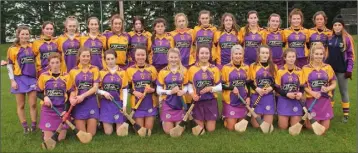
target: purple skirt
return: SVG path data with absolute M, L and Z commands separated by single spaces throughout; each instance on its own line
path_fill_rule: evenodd
M 180 109 L 182 110 L 177 110 L 173 109 L 170 107 L 168 105 L 164 100 L 162 103 L 161 111 L 160 115 L 161 121 L 168 122 L 177 122 L 182 120 L 184 116 L 184 110 Z
M 147 110 L 136 110 L 133 116 L 133 118 L 142 118 L 146 117 L 155 116 L 158 114 L 158 109 L 157 107 L 153 107 Z
M 311 111 L 311 116 L 316 120 L 328 120 L 332 119 L 334 115 L 333 112 L 332 106 L 330 102 L 331 102 L 331 100 L 330 98 L 322 97 L 320 98 L 319 98 Z M 307 109 L 309 109 L 310 105 L 313 103 L 314 99 L 315 98 L 309 98 L 308 100 L 307 98 L 306 105 Z
M 302 107 L 299 103 L 299 101 L 287 98 L 287 97 L 278 96 L 277 105 L 277 109 L 278 115 L 285 116 L 303 116 Z
M 22 76 L 14 76 L 14 79 L 18 86 L 18 89 L 14 90 L 16 89 L 11 88 L 11 93 L 14 94 L 21 94 L 30 92 L 36 90 L 36 86 L 37 82 L 36 78 L 31 77 L 24 75 L 20 75 Z
M 86 120 L 91 118 L 98 119 L 99 117 L 99 109 L 97 101 L 97 99 L 96 95 L 92 95 L 84 99 L 82 103 L 76 105 L 73 110 L 72 114 L 74 119 L 79 120 Z
M 227 102 L 223 102 L 222 113 L 223 117 L 226 118 L 234 118 L 236 119 L 240 118 L 244 118 L 245 117 L 247 113 L 247 109 L 246 109 L 245 105 L 232 106 L 231 105 L 226 103 Z
M 275 104 L 274 95 L 272 93 L 262 96 L 261 98 L 254 110 L 256 112 L 254 113 L 265 115 L 273 115 L 275 112 Z M 252 108 L 254 104 L 259 95 L 257 94 L 252 94 L 251 97 L 250 105 Z
M 308 61 L 307 57 L 303 57 L 301 58 L 297 58 L 296 62 L 296 66 L 300 67 L 301 68 L 305 65 L 309 64 L 308 63 L 307 59 Z
M 62 122 L 62 121 L 61 117 L 58 116 L 55 111 L 48 107 L 43 105 L 41 110 L 40 117 L 39 128 L 44 131 L 55 131 Z M 63 131 L 64 130 L 68 129 L 67 123 L 62 126 Z M 60 113 L 63 112 L 63 108 L 56 107 L 59 111 Z
M 119 109 L 113 102 L 108 100 L 104 98 L 102 98 L 100 102 L 100 108 L 99 121 L 101 121 L 105 123 L 118 123 L 120 124 L 126 121 L 126 120 L 125 116 L 121 113 Z M 120 104 L 122 108 L 123 106 L 122 102 L 121 101 Z
M 194 102 L 195 105 L 193 109 L 193 114 L 192 114 L 194 119 L 202 121 L 214 120 L 218 120 L 217 119 L 219 115 L 218 109 L 217 98 L 216 100 L 215 98 L 210 100 L 200 101 Z

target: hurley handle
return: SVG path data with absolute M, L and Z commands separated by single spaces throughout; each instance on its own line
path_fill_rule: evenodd
M 194 103 L 192 104 L 191 105 L 185 115 L 183 119 L 183 121 L 186 121 L 190 115 L 190 113 L 191 113 L 193 109 L 195 104 Z
M 312 112 L 310 111 L 312 110 L 314 105 L 316 104 L 317 100 L 318 99 L 314 99 L 313 103 L 311 104 L 308 110 L 308 112 Z
M 135 123 L 135 122 L 132 118 L 132 117 L 127 114 L 128 113 L 123 112 L 123 109 L 120 105 L 118 101 L 115 101 L 113 98 L 112 102 L 117 106 L 120 111 L 131 123 L 133 126 Z
M 137 103 L 134 107 L 135 111 L 137 109 L 145 97 L 147 93 L 146 92 L 145 90 L 144 93 L 144 94 L 142 98 L 140 99 L 139 100 Z M 151 87 L 148 85 L 150 84 L 146 84 L 146 87 L 145 88 Z

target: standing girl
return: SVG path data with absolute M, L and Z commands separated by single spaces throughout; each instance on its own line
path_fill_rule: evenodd
M 198 51 L 197 52 L 198 61 L 195 65 L 191 66 L 188 72 L 188 77 L 189 81 L 188 90 L 191 95 L 193 99 L 193 103 L 195 103 L 193 110 L 193 117 L 195 121 L 199 126 L 204 127 L 207 131 L 211 132 L 215 130 L 216 122 L 219 115 L 218 109 L 217 98 L 217 92 L 221 92 L 222 88 L 221 80 L 220 76 L 220 72 L 218 68 L 209 62 L 210 58 L 210 46 L 204 45 L 202 46 L 197 46 Z
M 100 34 L 99 29 L 99 19 L 96 17 L 90 17 L 87 21 L 88 30 L 88 34 L 80 38 L 80 46 L 89 48 L 91 52 L 91 65 L 96 66 L 97 66 L 99 70 L 102 70 L 104 67 L 105 63 L 103 60 L 103 56 L 104 48 L 106 48 L 106 37 Z
M 166 23 L 165 19 L 161 18 L 157 18 L 154 22 L 153 27 L 154 27 L 154 31 L 149 44 L 150 48 L 149 55 L 149 63 L 155 67 L 158 72 L 168 64 L 167 55 L 169 49 L 174 47 L 174 41 L 170 34 L 165 32 L 167 23 Z
M 243 45 L 244 46 L 245 54 L 244 60 L 245 64 L 249 65 L 255 62 L 257 58 L 257 50 L 260 45 L 261 45 L 262 41 L 262 37 L 260 33 L 262 29 L 259 27 L 258 20 L 258 15 L 257 11 L 249 11 L 247 15 L 247 20 L 248 24 L 246 24 L 246 26 L 241 28 L 239 34 L 239 39 Z
M 226 124 L 226 128 L 230 130 L 234 130 L 234 125 L 241 120 L 246 116 L 247 112 L 245 105 L 242 103 L 238 97 L 239 93 L 242 98 L 246 100 L 246 103 L 250 104 L 250 98 L 248 85 L 249 77 L 249 66 L 244 63 L 244 50 L 241 45 L 234 45 L 231 50 L 231 62 L 223 66 L 222 70 L 223 96 L 223 102 L 222 115 L 224 116 Z
M 275 64 L 279 67 L 283 66 L 284 62 L 282 59 L 283 49 L 284 45 L 285 45 L 283 41 L 284 37 L 283 34 L 283 30 L 280 29 L 281 21 L 281 19 L 279 15 L 275 13 L 271 14 L 268 20 L 268 28 L 264 29 L 262 32 L 262 36 L 263 40 L 262 43 L 268 45 L 270 48 L 272 52 L 272 59 Z
M 217 61 L 216 61 L 218 65 L 225 65 L 231 62 L 231 49 L 234 45 L 239 44 L 238 25 L 237 25 L 235 17 L 230 13 L 226 13 L 222 16 L 221 21 L 221 25 L 218 31 L 215 32 L 214 43 L 216 46 Z
M 95 94 L 98 88 L 99 80 L 99 71 L 97 67 L 90 64 L 91 58 L 91 53 L 90 49 L 85 47 L 81 47 L 78 52 L 77 59 L 78 66 L 71 70 L 70 73 L 71 80 L 75 89 L 71 92 L 70 99 L 70 103 L 75 106 L 72 113 L 73 117 L 75 120 L 75 124 L 78 129 L 82 131 L 90 133 L 94 136 L 96 133 L 97 124 L 97 120 L 99 117 L 99 110 L 97 100 L 97 98 Z
M 62 71 L 64 72 L 68 72 L 73 68 L 77 66 L 76 59 L 77 54 L 80 47 L 80 36 L 78 32 L 78 28 L 79 24 L 77 19 L 73 16 L 68 16 L 70 17 L 67 17 L 64 23 L 65 28 L 64 32 L 66 32 L 60 36 L 57 40 L 57 42 L 58 48 L 62 55 L 64 63 L 62 65 Z
M 306 43 L 308 42 L 309 38 L 308 33 L 309 35 L 309 31 L 303 27 L 303 23 L 304 19 L 303 14 L 300 10 L 295 8 L 291 11 L 289 15 L 289 19 L 290 27 L 284 30 L 284 42 L 286 42 L 286 48 L 293 48 L 296 50 L 297 54 L 297 66 L 301 68 L 308 63 L 307 58 L 309 51 Z
M 303 67 L 303 70 L 305 82 L 305 88 L 307 100 L 306 103 L 306 107 L 308 107 L 312 104 L 315 99 L 317 99 L 317 103 L 314 106 L 311 112 L 311 116 L 316 120 L 328 130 L 330 123 L 330 121 L 333 117 L 333 110 L 330 103 L 332 96 L 332 91 L 336 86 L 336 77 L 334 71 L 330 65 L 324 63 L 325 49 L 322 43 L 318 43 L 311 47 L 310 52 L 310 64 Z M 312 128 L 310 123 L 308 120 L 306 123 L 306 127 L 310 129 Z
M 30 37 L 30 29 L 26 26 L 19 26 L 16 31 L 16 39 L 13 45 L 9 48 L 7 53 L 8 63 L 7 65 L 9 78 L 11 82 L 11 93 L 15 94 L 17 106 L 17 114 L 22 125 L 24 130 L 24 134 L 31 132 L 36 130 L 37 109 L 36 106 L 36 80 L 37 74 L 35 63 L 35 56 L 32 49 L 32 45 L 29 41 Z M 32 123 L 31 124 L 31 128 L 29 128 L 27 123 L 24 109 L 25 105 L 25 97 L 27 93 L 30 107 L 30 115 Z
M 187 69 L 181 64 L 180 57 L 180 52 L 178 48 L 173 48 L 168 50 L 168 66 L 161 70 L 159 73 L 157 81 L 157 91 L 158 95 L 162 96 L 160 103 L 162 103 L 161 108 L 161 112 L 160 116 L 163 123 L 163 129 L 166 134 L 169 134 L 170 129 L 171 129 L 183 119 L 184 114 L 182 97 L 187 91 L 187 82 L 188 84 Z
M 317 42 L 321 42 L 325 47 L 325 48 L 327 47 L 328 37 L 330 37 L 332 35 L 332 31 L 325 26 L 327 23 L 328 18 L 327 17 L 324 11 L 317 11 L 313 16 L 312 20 L 315 26 L 314 28 L 309 29 L 309 46 L 313 46 L 313 43 Z

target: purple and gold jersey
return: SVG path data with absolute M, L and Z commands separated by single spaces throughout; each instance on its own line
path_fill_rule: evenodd
M 329 86 L 331 83 L 331 81 L 336 80 L 336 77 L 334 72 L 332 68 L 329 64 L 325 64 L 323 63 L 321 67 L 318 69 L 316 69 L 311 65 L 310 64 L 306 65 L 302 68 L 304 77 L 305 87 L 307 87 L 313 91 L 319 92 L 320 91 L 322 86 Z M 321 92 L 321 95 L 325 97 L 332 97 L 332 91 L 331 91 L 327 93 L 325 93 Z M 312 96 L 306 92 L 306 96 L 307 98 L 311 98 Z
M 215 86 L 221 83 L 221 78 L 219 69 L 214 65 L 210 64 L 206 70 L 204 71 L 199 64 L 200 63 L 197 63 L 190 67 L 190 68 L 188 71 L 188 80 L 193 86 L 194 92 L 200 97 L 199 101 L 211 100 L 212 99 L 217 98 L 217 95 L 218 94 L 209 92 L 210 93 L 205 93 L 204 95 L 200 95 L 200 91 L 206 87 L 213 86 Z
M 104 50 L 106 47 L 106 37 L 102 35 L 97 35 L 94 39 L 89 36 L 90 35 L 80 36 L 80 46 L 83 46 L 89 48 L 91 52 L 91 65 L 97 66 L 99 70 L 103 69 L 104 65 L 105 65 L 104 58 Z
M 147 51 L 148 53 L 150 49 L 149 42 L 152 36 L 152 34 L 150 32 L 146 31 L 144 31 L 140 33 L 133 31 L 132 31 L 128 33 L 130 36 L 130 46 L 129 57 L 128 57 L 130 62 L 133 63 L 135 62 L 134 51 L 135 51 L 135 47 L 139 45 L 144 46 L 147 48 Z
M 82 64 L 79 64 L 79 65 L 73 68 L 70 72 L 70 79 L 74 87 L 75 92 L 76 90 L 77 95 L 80 95 L 86 92 L 92 88 L 94 84 L 95 83 L 99 83 L 99 71 L 97 67 L 92 65 L 89 65 L 88 71 L 84 71 L 83 68 Z M 95 94 L 94 94 L 90 96 L 95 96 Z
M 200 45 L 201 44 L 206 44 L 212 47 L 208 50 L 211 50 L 210 60 L 211 62 L 216 60 L 218 55 L 216 55 L 216 50 L 215 46 L 213 42 L 214 38 L 214 35 L 217 29 L 215 26 L 211 25 L 209 27 L 205 28 L 201 26 L 195 26 L 193 30 L 192 37 L 193 39 L 194 51 L 196 51 L 196 47 Z M 195 57 L 196 60 L 198 60 L 198 57 Z M 196 53 L 195 54 L 196 56 Z
M 256 62 L 250 65 L 250 71 L 249 69 L 250 75 L 249 73 L 250 80 L 252 80 L 253 81 L 255 86 L 260 88 L 264 88 L 267 85 L 271 85 L 273 84 L 275 80 L 275 76 L 272 75 L 269 70 L 269 66 L 265 67 L 260 64 L 262 63 L 256 63 Z M 256 93 L 256 91 L 252 89 L 251 88 L 251 93 Z M 275 64 L 275 71 L 277 71 L 277 67 Z
M 106 91 L 112 95 L 116 101 L 123 101 L 123 94 L 122 89 L 124 89 L 128 87 L 128 79 L 127 75 L 125 71 L 121 69 L 118 69 L 115 73 L 111 73 L 107 68 L 104 68 L 104 69 L 100 71 L 100 83 L 99 87 L 103 90 Z
M 41 74 L 38 80 L 37 85 L 39 91 L 43 91 L 44 92 L 44 96 L 48 96 L 54 106 L 62 108 L 64 107 L 64 104 L 69 97 L 67 95 L 67 91 L 69 91 L 72 87 L 72 83 L 70 79 L 70 75 L 65 72 L 64 72 L 57 77 L 52 76 L 52 72 L 50 70 Z
M 216 31 L 214 37 L 214 43 L 216 46 L 217 64 L 224 65 L 230 63 L 231 59 L 231 50 L 232 46 L 233 46 L 240 43 L 239 38 L 239 34 L 233 30 L 230 32 L 226 32 L 225 30 L 223 31 Z
M 262 28 L 258 28 L 258 31 L 255 33 L 253 33 L 249 28 L 249 32 L 250 33 L 246 34 L 245 27 L 242 27 L 240 30 L 239 35 L 239 39 L 243 45 L 245 54 L 244 53 L 244 58 L 245 64 L 249 65 L 255 62 L 257 57 L 257 50 L 259 46 L 260 46 L 262 42 L 262 38 L 261 34 Z
M 137 91 L 143 93 L 144 93 L 145 86 L 149 84 L 150 85 L 156 81 L 158 74 L 154 66 L 147 64 L 143 67 L 145 68 L 140 68 L 136 65 L 133 65 L 129 67 L 126 71 L 128 78 L 128 82 L 131 83 L 131 87 L 130 87 L 133 91 Z M 157 97 L 152 93 L 150 94 L 146 94 L 141 104 L 139 105 L 138 110 L 147 110 L 157 106 Z M 131 103 L 131 107 L 134 108 L 137 103 L 140 100 L 132 94 L 130 99 Z
M 182 90 L 185 85 L 187 85 L 188 81 L 187 70 L 186 68 L 180 69 L 176 72 L 172 72 L 169 67 L 168 65 L 167 67 L 163 68 L 159 73 L 156 84 L 163 87 L 164 90 L 171 90 L 175 87 L 177 86 Z M 180 110 L 181 102 L 181 98 L 175 94 L 171 95 L 161 95 L 162 99 L 167 101 L 167 104 L 170 105 L 175 108 L 179 108 Z
M 328 41 L 328 36 L 329 38 L 332 34 L 332 31 L 329 29 L 325 27 L 323 29 L 321 32 L 316 28 L 318 27 L 313 28 L 309 29 L 309 40 L 310 46 L 314 46 L 312 45 L 316 42 L 320 42 L 326 47 L 327 47 Z
M 246 86 L 246 84 L 249 80 L 249 66 L 245 64 L 241 65 L 238 69 L 232 62 L 228 64 L 227 64 L 223 67 L 221 71 L 222 73 L 222 84 L 224 84 L 235 87 L 239 90 L 239 95 L 245 99 L 248 95 L 248 90 Z M 242 103 L 236 94 L 229 90 L 223 90 L 223 102 L 224 102 L 231 105 L 238 105 Z
M 307 47 L 306 42 L 308 42 L 309 38 L 309 30 L 302 27 L 297 31 L 291 27 L 289 28 L 288 28 L 283 31 L 284 33 L 284 42 L 286 42 L 286 48 L 293 48 L 295 49 L 297 54 L 297 58 L 303 58 L 308 56 L 309 55 L 309 51 Z
M 72 41 L 70 38 L 66 35 L 68 34 L 64 34 L 60 36 L 59 36 L 57 40 L 57 43 L 58 49 L 62 54 L 63 61 L 62 68 L 61 67 L 62 72 L 68 72 L 72 69 L 77 66 L 77 56 L 78 50 L 80 47 L 80 35 L 78 34 L 77 33 Z
M 18 45 L 11 46 L 8 50 L 7 54 L 8 62 L 9 64 L 13 64 L 13 71 L 15 76 L 25 75 L 31 77 L 36 78 L 37 74 L 35 63 L 35 55 L 32 48 L 32 44 L 28 44 L 25 48 Z
M 56 44 L 56 39 L 52 38 L 49 40 L 45 40 L 44 36 L 42 35 L 41 34 L 40 39 L 34 41 L 33 44 L 33 51 L 36 57 L 36 67 L 37 71 L 41 71 L 43 69 L 47 66 L 49 61 L 48 60 L 49 55 L 52 53 L 58 52 L 61 53 L 58 49 L 57 42 Z
M 195 51 L 193 47 L 193 40 L 194 40 L 192 36 L 193 34 L 193 29 L 188 29 L 182 30 L 176 29 L 178 30 L 175 30 L 170 33 L 174 40 L 174 47 L 179 49 L 180 50 L 181 58 L 181 63 L 186 67 L 195 63 Z
M 148 59 L 149 59 L 149 63 L 153 65 L 154 67 L 158 68 L 159 65 L 166 65 L 168 64 L 167 55 L 169 49 L 174 47 L 174 41 L 172 37 L 171 37 L 169 33 L 166 33 L 162 35 L 155 34 L 155 38 L 153 43 L 150 39 L 149 43 L 150 49 Z
M 106 37 L 106 48 L 115 50 L 117 54 L 117 57 L 116 64 L 123 65 L 129 64 L 128 63 L 127 56 L 127 52 L 129 47 L 130 37 L 127 33 L 116 34 L 111 31 L 108 31 L 102 34 Z
M 300 88 L 300 86 L 303 86 L 304 84 L 303 72 L 302 69 L 296 66 L 295 67 L 292 72 L 289 71 L 287 65 L 283 65 L 277 72 L 277 74 L 275 78 L 275 86 L 279 88 L 287 93 L 294 92 L 299 92 Z
M 269 46 L 272 52 L 272 58 L 275 59 L 280 59 L 282 58 L 283 50 L 284 39 L 283 30 L 279 29 L 276 31 L 271 31 L 271 30 L 267 28 L 268 29 L 264 29 L 261 33 L 262 37 L 262 44 L 265 44 Z

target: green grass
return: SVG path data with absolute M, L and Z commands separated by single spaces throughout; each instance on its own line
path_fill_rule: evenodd
M 288 134 L 288 130 L 277 130 L 277 123 L 274 124 L 275 128 L 274 133 L 265 136 L 259 129 L 253 129 L 250 125 L 245 133 L 230 132 L 224 129 L 221 119 L 217 123 L 217 128 L 215 132 L 198 137 L 192 135 L 188 128 L 181 138 L 172 138 L 164 133 L 159 127 L 158 123 L 156 123 L 151 137 L 147 138 L 141 138 L 133 133 L 132 129 L 128 137 L 117 137 L 114 132 L 111 136 L 104 135 L 104 132 L 98 132 L 90 144 L 81 144 L 76 138 L 72 131 L 69 131 L 66 140 L 57 145 L 54 152 L 152 152 L 356 152 L 356 106 L 357 97 L 355 93 L 357 93 L 356 69 L 357 65 L 355 65 L 354 76 L 353 80 L 349 82 L 349 89 L 351 104 L 350 121 L 346 125 L 340 122 L 343 115 L 340 104 L 340 97 L 337 90 L 335 99 L 336 103 L 334 110 L 335 116 L 331 122 L 331 127 L 325 136 L 317 136 L 311 131 L 304 129 L 300 135 L 294 137 Z M 1 152 L 43 152 L 40 145 L 42 141 L 40 131 L 24 136 L 16 112 L 16 104 L 14 95 L 10 94 L 10 85 L 6 68 L 2 66 L 1 71 Z M 0 45 L 0 58 L 5 59 L 7 49 L 9 45 Z M 26 105 L 26 115 L 30 123 L 28 105 Z M 356 43 L 357 45 L 357 37 L 355 37 Z

